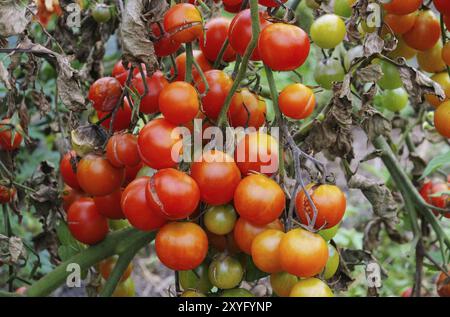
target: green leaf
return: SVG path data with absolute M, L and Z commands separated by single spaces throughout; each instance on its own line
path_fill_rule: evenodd
M 425 170 L 421 178 L 422 179 L 428 176 L 443 166 L 446 165 L 450 164 L 450 151 L 447 151 L 449 152 L 437 156 L 430 161 L 425 169 Z
M 269 275 L 268 273 L 263 272 L 256 267 L 251 257 L 247 255 L 243 255 L 243 259 L 245 264 L 245 280 L 248 282 L 252 282 L 260 279 L 265 277 Z

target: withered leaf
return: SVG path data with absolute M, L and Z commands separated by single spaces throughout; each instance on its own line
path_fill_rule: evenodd
M 380 218 L 374 218 L 367 223 L 364 230 L 363 243 L 363 249 L 365 250 L 372 251 L 379 245 L 380 239 L 379 235 L 381 230 L 382 222 Z
M 23 244 L 22 240 L 18 237 L 8 237 L 0 234 L 0 262 L 9 265 L 17 265 L 22 260 L 26 259 L 26 251 Z
M 9 75 L 2 62 L 0 62 L 0 82 L 4 82 L 3 83 L 8 90 L 11 90 L 12 88 L 12 86 L 10 82 Z
M 46 96 L 43 91 L 40 91 L 34 90 L 30 92 L 30 96 L 33 103 L 39 111 L 41 115 L 45 115 L 47 112 L 51 110 L 51 106 L 50 102 Z
M 384 49 L 385 44 L 384 40 L 380 37 L 378 36 L 377 32 L 372 32 L 374 33 L 369 33 L 366 37 L 363 46 L 364 52 L 364 56 L 368 57 L 373 55 L 376 54 L 382 53 Z
M 0 36 L 5 38 L 22 33 L 30 22 L 31 20 L 31 13 L 27 12 L 26 6 L 22 4 L 15 0 L 0 0 Z
M 101 127 L 97 125 L 92 124 L 80 126 L 71 131 L 71 135 L 72 143 L 75 146 L 77 154 L 82 157 L 92 152 L 101 151 L 107 139 L 107 135 L 105 130 Z
M 370 65 L 360 69 L 359 68 L 356 74 L 357 76 L 357 80 L 362 83 L 374 83 L 378 81 L 378 80 L 382 78 L 383 74 L 381 67 L 379 64 L 370 64 Z

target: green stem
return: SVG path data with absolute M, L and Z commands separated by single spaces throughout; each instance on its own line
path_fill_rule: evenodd
M 214 64 L 213 68 L 216 69 L 221 65 L 222 59 L 229 44 L 229 40 L 227 37 L 223 44 L 215 61 Z
M 193 60 L 193 64 L 200 76 L 204 84 L 204 92 L 203 92 L 201 97 L 204 97 L 208 92 L 210 88 L 208 82 L 204 73 L 197 61 L 194 58 Z
M 189 42 L 185 44 L 186 48 L 186 59 L 185 76 L 185 80 L 187 83 L 191 83 L 192 81 L 192 73 L 193 57 L 193 53 L 192 44 L 193 43 Z

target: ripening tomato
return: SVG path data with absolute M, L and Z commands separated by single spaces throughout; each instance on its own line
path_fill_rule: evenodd
M 240 182 L 236 189 L 234 196 L 234 203 L 236 210 L 241 217 L 257 225 L 265 225 L 277 219 L 283 211 L 285 207 L 285 194 L 279 185 L 273 180 L 262 174 L 255 174 L 246 177 Z
M 93 107 L 98 111 L 104 112 L 108 112 L 112 111 L 119 101 L 122 93 L 122 88 L 119 81 L 113 77 L 103 77 L 94 82 L 90 87 L 88 96 L 89 100 L 93 103 Z
M 194 5 L 187 3 L 180 3 L 173 6 L 165 13 L 164 18 L 164 28 L 171 36 L 173 40 L 180 43 L 184 43 L 191 42 L 201 35 L 202 31 L 202 17 L 200 12 Z
M 270 176 L 278 170 L 279 159 L 279 143 L 274 137 L 261 131 L 256 131 L 245 135 L 237 144 L 235 151 L 235 160 L 239 169 L 243 175 L 247 175 L 252 172 L 262 173 Z
M 324 239 L 319 235 L 308 231 L 301 228 L 297 228 L 290 231 L 285 234 L 282 239 L 279 246 L 279 255 L 282 269 L 291 274 L 301 277 L 311 277 L 321 272 L 324 268 L 327 262 L 328 256 L 328 246 Z
M 450 138 L 450 101 L 446 101 L 439 106 L 435 112 L 434 118 L 434 122 L 436 130 L 444 137 L 446 138 Z
M 174 146 L 182 139 L 176 135 L 172 135 L 177 126 L 162 118 L 158 118 L 151 121 L 147 124 L 144 127 L 140 132 L 138 138 L 138 148 L 141 158 L 144 163 L 152 168 L 157 169 L 173 167 L 176 165 L 180 151 L 176 152 Z M 175 157 L 172 157 L 172 153 Z
M 450 297 L 450 278 L 443 272 L 441 272 L 436 283 L 437 291 L 438 295 L 441 297 Z M 450 274 L 450 271 L 448 271 L 448 274 Z
M 221 205 L 217 206 L 212 206 L 207 209 L 205 213 L 203 218 L 205 226 L 211 233 L 218 235 L 225 235 L 231 232 L 234 228 L 237 216 L 235 211 L 232 205 Z
M 1 185 L 0 186 L 0 204 L 5 204 L 10 203 L 16 194 L 16 189 L 13 187 L 8 187 Z
M 68 227 L 74 238 L 83 243 L 91 245 L 102 241 L 106 236 L 109 230 L 107 218 L 100 214 L 97 209 L 92 198 L 81 197 L 77 201 L 73 202 L 68 211 L 67 216 Z
M 338 15 L 343 17 L 348 18 L 352 15 L 352 7 L 356 0 L 335 0 L 334 3 L 334 13 Z
M 324 240 L 329 241 L 333 239 L 336 235 L 340 226 L 340 224 L 337 225 L 327 229 L 323 229 L 319 231 L 318 232 L 318 233 Z
M 139 111 L 145 114 L 150 114 L 154 113 L 159 112 L 159 104 L 158 99 L 161 92 L 169 83 L 162 72 L 158 70 L 150 76 L 146 76 L 145 80 L 148 88 L 147 94 L 144 97 L 145 89 L 144 83 L 140 74 L 135 77 L 132 82 L 133 87 L 139 95 L 143 96 L 140 103 Z
M 415 11 L 414 12 L 404 15 L 386 14 L 385 18 L 384 16 L 384 21 L 390 28 L 395 34 L 400 35 L 408 32 L 414 25 L 419 12 Z
M 136 179 L 129 184 L 122 193 L 121 204 L 122 210 L 125 216 L 131 224 L 136 228 L 143 231 L 151 231 L 162 227 L 168 220 L 159 213 L 151 208 L 147 203 L 146 194 L 146 187 L 151 178 L 147 176 L 143 176 Z
M 103 196 L 97 196 L 93 198 L 96 206 L 99 213 L 103 215 L 109 219 L 121 219 L 125 218 L 121 207 L 122 189 L 118 189 L 110 194 Z
M 119 189 L 125 177 L 125 172 L 123 168 L 117 168 L 110 164 L 107 159 L 96 155 L 89 154 L 82 158 L 78 164 L 77 171 L 77 178 L 80 186 L 87 194 L 94 196 L 104 196 L 110 194 L 116 190 Z
M 438 11 L 444 15 L 450 15 L 450 3 L 446 0 L 433 0 L 434 5 Z
M 210 264 L 208 272 L 209 278 L 212 284 L 218 288 L 223 289 L 230 289 L 234 288 L 239 285 L 242 279 L 244 274 L 244 270 L 241 263 L 236 259 L 225 254 L 221 254 L 215 259 Z
M 208 250 L 208 240 L 205 231 L 197 224 L 190 222 L 171 222 L 162 227 L 157 233 L 155 241 L 156 253 L 161 262 L 170 269 L 179 271 L 180 270 L 192 270 L 199 266 L 205 258 Z
M 211 231 L 206 230 L 207 235 L 210 246 L 216 251 L 223 252 L 227 252 L 232 255 L 238 253 L 242 250 L 238 247 L 234 238 L 234 233 L 232 232 L 228 233 L 230 234 L 223 235 L 219 235 L 209 232 Z
M 418 53 L 417 56 L 418 63 L 421 69 L 422 70 L 431 73 L 437 73 L 442 71 L 447 67 L 442 57 L 443 46 L 441 41 L 438 41 L 435 46 L 428 50 Z
M 23 139 L 22 134 L 21 136 L 22 131 L 21 127 L 18 125 L 14 127 L 11 127 L 11 120 L 6 118 L 0 121 L 0 149 L 8 151 L 12 151 L 19 148 L 21 143 Z
M 268 7 L 277 7 L 286 2 L 288 1 L 286 0 L 258 0 L 258 3 L 263 6 Z
M 284 227 L 280 220 L 278 219 L 266 225 L 262 226 L 255 225 L 251 223 L 243 218 L 239 218 L 236 222 L 234 230 L 234 239 L 237 245 L 241 251 L 250 255 L 251 255 L 251 249 L 252 243 L 255 237 L 266 230 L 271 229 L 282 231 L 284 230 Z
M 70 186 L 66 185 L 65 184 L 62 194 L 61 194 L 63 202 L 63 208 L 67 213 L 72 203 L 82 197 L 86 197 L 86 194 L 79 190 L 71 188 Z
M 77 165 L 76 152 L 72 150 L 72 151 L 67 152 L 62 158 L 60 164 L 60 171 L 63 181 L 72 188 L 80 190 L 81 188 L 78 182 L 76 172 Z M 72 162 L 74 163 L 75 171 L 72 166 Z
M 184 81 L 186 72 L 186 53 L 184 52 L 176 57 L 175 62 L 177 70 L 177 75 L 173 81 Z M 193 50 L 193 56 L 203 72 L 205 72 L 212 69 L 212 66 L 205 56 L 202 51 L 198 50 Z M 193 64 L 192 69 L 192 78 L 195 80 L 199 80 L 200 76 L 197 70 Z M 171 69 L 171 73 L 173 76 L 174 72 L 173 66 Z
M 337 271 L 337 270 L 339 266 L 339 254 L 336 249 L 333 245 L 329 244 L 328 246 L 329 256 L 325 267 L 323 273 L 322 271 L 323 277 L 323 278 L 327 280 L 333 277 Z
M 151 28 L 152 34 L 157 38 L 153 43 L 154 44 L 155 54 L 159 57 L 163 57 L 168 56 L 176 52 L 180 47 L 181 43 L 174 41 L 171 35 L 165 31 L 162 25 L 158 25 L 158 23 L 152 23 Z
M 202 106 L 203 110 L 208 117 L 214 120 L 218 118 L 220 112 L 226 98 L 231 88 L 233 81 L 229 75 L 224 72 L 220 70 L 209 70 L 204 73 L 209 89 L 205 96 L 202 97 Z M 205 84 L 201 78 L 197 78 L 196 83 L 199 93 L 202 94 L 205 92 Z
M 450 66 L 450 42 L 447 42 L 442 49 L 442 53 L 441 55 L 442 59 L 447 66 Z
M 114 291 L 112 295 L 112 297 L 134 297 L 136 294 L 135 285 L 133 279 L 129 278 L 123 282 L 119 283 Z
M 346 199 L 344 193 L 337 186 L 325 184 L 320 185 L 314 184 L 310 184 L 305 187 L 317 209 L 317 218 L 314 225 L 314 228 L 330 228 L 338 224 L 342 219 L 344 215 L 346 207 Z M 314 212 L 304 191 L 302 190 L 297 193 L 295 202 L 297 213 L 303 224 L 309 225 L 308 218 L 311 222 L 313 220 Z
M 410 47 L 406 44 L 402 37 L 397 37 L 398 41 L 397 48 L 396 46 L 395 50 L 389 53 L 388 56 L 392 58 L 397 58 L 402 57 L 406 59 L 407 60 L 409 60 L 415 57 L 417 53 L 417 51 Z
M 289 71 L 294 70 L 303 65 L 309 55 L 310 47 L 309 36 L 299 27 L 294 25 L 281 23 L 275 23 L 270 25 L 269 25 L 262 30 L 258 40 L 258 51 L 263 62 L 273 70 L 278 71 Z
M 400 15 L 405 15 L 413 12 L 419 9 L 423 2 L 423 0 L 393 0 L 388 3 L 384 3 L 383 6 L 385 10 L 389 13 Z
M 230 202 L 241 179 L 241 174 L 237 166 L 232 157 L 222 151 L 212 150 L 206 152 L 199 158 L 194 161 L 191 166 L 191 176 L 197 183 L 200 189 L 201 200 L 210 205 L 222 205 Z
M 186 123 L 194 119 L 198 113 L 199 109 L 199 103 L 197 91 L 191 84 L 184 82 L 173 82 L 163 88 L 158 99 L 160 111 L 169 122 L 179 125 Z
M 130 133 L 120 133 L 112 136 L 108 141 L 106 149 L 106 156 L 111 164 L 115 167 L 135 166 L 140 163 L 140 158 L 137 147 L 137 136 Z
M 401 79 L 399 71 L 397 67 L 391 63 L 388 63 L 390 62 L 379 59 L 374 59 L 372 64 L 377 64 L 381 66 L 381 69 L 383 73 L 383 76 L 379 79 L 377 83 L 381 88 L 386 89 L 394 89 L 402 87 L 403 85 L 402 79 Z
M 310 29 L 310 33 L 312 41 L 319 47 L 325 49 L 330 49 L 335 47 L 341 43 L 344 39 L 346 35 L 346 27 L 344 21 L 338 16 L 334 14 L 326 14 L 321 16 L 313 22 Z
M 129 128 L 131 121 L 132 114 L 132 110 L 126 98 L 124 98 L 123 104 L 117 111 L 115 119 L 113 123 L 113 131 L 115 132 L 124 130 Z M 105 129 L 109 130 L 110 126 L 111 118 L 109 118 L 104 120 L 101 124 Z M 97 111 L 97 115 L 100 120 L 105 117 L 109 113 Z
M 117 262 L 118 258 L 117 256 L 113 256 L 104 260 L 99 263 L 99 270 L 102 277 L 106 280 L 110 277 L 111 273 L 115 267 Z M 122 275 L 120 282 L 123 282 L 128 279 L 131 275 L 133 267 L 131 263 L 130 263 Z
M 264 125 L 266 118 L 266 103 L 264 99 L 250 92 L 246 87 L 237 92 L 233 95 L 229 109 L 228 116 L 229 121 L 231 126 L 236 127 L 251 127 L 258 128 Z
M 152 176 L 151 180 L 147 183 L 146 190 L 147 203 L 153 210 L 157 210 L 159 212 L 165 217 L 172 220 L 184 219 L 192 214 L 196 209 L 199 203 L 200 197 L 200 191 L 196 182 L 188 175 L 182 172 L 172 168 L 168 168 L 160 170 Z
M 274 273 L 282 271 L 282 270 L 279 258 L 279 245 L 281 240 L 285 233 L 279 230 L 273 229 L 267 229 L 261 233 L 256 236 L 253 240 L 251 248 L 251 253 L 252 259 L 256 267 L 262 271 L 268 273 Z
M 229 289 L 225 290 L 221 293 L 220 297 L 241 297 L 239 298 L 246 297 L 255 297 L 255 295 L 246 289 L 242 288 L 232 288 L 234 289 Z
M 440 100 L 437 96 L 429 94 L 426 95 L 426 100 L 436 108 L 441 104 L 446 101 L 450 99 L 450 78 L 448 74 L 448 72 L 444 71 L 446 72 L 439 73 L 432 76 L 431 79 L 440 85 L 444 92 L 446 96 L 444 100 Z
M 119 60 L 114 66 L 112 72 L 112 76 L 118 80 L 122 87 L 123 86 L 124 86 L 128 77 L 129 73 L 129 69 L 126 69 L 123 64 L 123 60 Z M 140 70 L 137 66 L 133 71 L 133 76 L 139 75 L 140 71 Z M 145 71 L 145 64 L 141 64 L 143 71 Z
M 420 51 L 424 51 L 430 49 L 439 41 L 441 34 L 440 22 L 439 21 L 431 10 L 425 10 L 419 12 L 418 16 L 414 25 L 409 31 L 403 34 L 403 38 L 408 46 Z
M 237 14 L 233 19 L 231 23 L 229 28 L 228 35 L 230 45 L 238 54 L 242 56 L 244 55 L 248 45 L 252 38 L 251 15 L 250 9 L 245 9 Z M 266 26 L 270 24 L 265 13 L 259 12 L 259 17 L 260 29 L 263 30 Z M 260 56 L 259 51 L 257 46 L 251 55 L 251 59 L 255 61 L 260 60 Z
M 273 291 L 277 296 L 282 297 L 289 297 L 291 291 L 293 287 L 298 281 L 299 280 L 297 276 L 290 274 L 286 272 L 278 272 L 270 275 L 270 283 Z
M 187 291 L 183 291 L 183 293 L 179 296 L 182 297 L 206 297 L 206 295 L 198 291 L 194 290 L 185 290 Z
M 315 278 L 308 278 L 298 281 L 292 288 L 291 292 L 289 296 L 292 297 L 332 297 L 334 296 L 332 291 L 327 284 L 319 279 Z
M 441 208 L 446 208 L 449 200 L 449 196 L 445 194 L 438 196 L 434 196 L 439 193 L 444 192 L 449 190 L 448 184 L 443 182 L 438 182 L 428 181 L 424 183 L 419 192 L 425 201 L 430 204 L 436 207 Z M 446 218 L 450 218 L 450 213 L 443 214 Z M 434 211 L 435 215 L 437 216 L 440 214 L 436 211 Z
M 300 83 L 296 83 L 286 86 L 280 93 L 278 101 L 281 112 L 286 116 L 293 119 L 304 119 L 311 115 L 314 110 L 315 106 L 315 96 L 313 91 L 308 87 Z
M 224 17 L 217 17 L 209 20 L 205 25 L 205 34 L 199 38 L 199 45 L 201 50 L 208 60 L 214 63 L 218 57 L 220 51 L 222 47 L 228 36 L 228 30 L 231 22 L 232 21 Z M 222 60 L 226 62 L 234 61 L 236 57 L 236 53 L 230 45 L 228 44 L 226 49 L 222 56 Z

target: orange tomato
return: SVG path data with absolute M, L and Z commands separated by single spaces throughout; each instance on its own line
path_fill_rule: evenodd
M 384 4 L 383 5 L 384 9 L 389 13 L 400 15 L 405 15 L 413 12 L 419 9 L 423 2 L 423 0 L 393 0 L 388 3 Z
M 405 33 L 409 31 L 414 25 L 415 24 L 418 13 L 417 11 L 404 15 L 387 14 L 384 18 L 384 22 L 390 27 L 395 34 L 400 35 Z
M 279 106 L 281 111 L 284 115 L 293 119 L 304 119 L 311 115 L 314 110 L 315 106 L 315 96 L 312 90 L 306 86 L 299 83 L 295 83 L 287 86 L 283 89 L 279 96 Z
M 408 46 L 420 51 L 424 51 L 430 49 L 439 41 L 441 34 L 440 22 L 439 21 L 431 10 L 425 10 L 420 12 L 413 27 L 407 32 L 403 34 L 403 38 Z
M 235 93 L 232 98 L 228 114 L 230 125 L 234 127 L 251 127 L 258 128 L 264 125 L 266 118 L 266 104 L 263 98 L 261 98 L 244 88 L 240 91 Z
M 435 112 L 434 118 L 434 122 L 436 130 L 444 137 L 446 138 L 450 138 L 450 101 L 446 101 L 439 106 Z
M 256 267 L 262 271 L 268 273 L 274 273 L 279 272 L 282 270 L 280 262 L 279 251 L 279 245 L 281 240 L 285 233 L 279 230 L 271 229 L 267 229 L 261 233 L 256 236 L 253 240 L 251 248 L 251 253 L 253 261 Z
M 441 104 L 449 99 L 450 95 L 450 78 L 447 72 L 443 72 L 434 75 L 430 78 L 434 81 L 439 84 L 444 91 L 446 97 L 444 100 L 440 100 L 437 96 L 433 95 L 430 94 L 426 95 L 426 100 L 436 108 Z
M 422 70 L 431 73 L 437 73 L 443 71 L 446 67 L 446 65 L 442 58 L 442 49 L 443 47 L 441 41 L 438 41 L 434 47 L 426 51 L 420 52 L 417 55 L 418 64 Z

